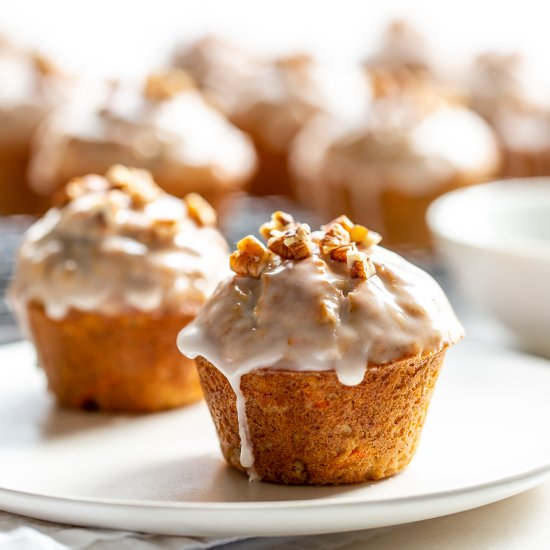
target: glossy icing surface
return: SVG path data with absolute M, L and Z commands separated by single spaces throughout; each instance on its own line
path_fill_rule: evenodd
M 141 87 L 122 84 L 100 90 L 94 97 L 77 97 L 73 103 L 53 116 L 42 130 L 31 167 L 31 181 L 36 190 L 47 195 L 57 186 L 56 175 L 67 165 L 78 165 L 90 158 L 109 159 L 139 166 L 158 173 L 171 174 L 174 178 L 186 168 L 201 171 L 229 185 L 248 178 L 255 166 L 255 153 L 249 139 L 220 113 L 208 105 L 198 91 L 190 86 L 162 97 L 151 97 Z M 83 148 L 86 152 L 85 158 L 81 159 Z
M 53 208 L 30 228 L 18 252 L 15 277 L 10 293 L 17 310 L 21 311 L 28 302 L 36 301 L 44 305 L 47 315 L 55 319 L 64 317 L 71 308 L 113 315 L 122 310 L 136 309 L 141 311 L 168 310 L 184 311 L 193 314 L 227 273 L 227 246 L 222 236 L 212 224 L 212 216 L 203 224 L 186 201 L 167 195 L 156 186 L 147 172 L 115 167 L 104 177 L 92 175 L 76 180 L 67 186 L 66 192 L 69 196 L 61 206 Z

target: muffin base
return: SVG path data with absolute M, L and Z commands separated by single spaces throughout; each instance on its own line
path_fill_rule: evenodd
M 245 401 L 250 440 L 254 456 L 253 472 L 263 481 L 287 484 L 308 485 L 345 484 L 385 478 L 396 474 L 404 469 L 412 458 L 416 449 L 431 397 L 443 361 L 445 350 L 427 357 L 407 359 L 381 366 L 369 366 L 362 382 L 355 386 L 342 386 L 334 372 L 302 372 L 265 369 L 246 374 L 241 378 L 241 388 Z M 204 393 L 219 436 L 222 453 L 229 464 L 240 471 L 245 471 L 240 462 L 240 443 L 235 395 L 224 375 L 203 357 L 198 357 L 196 361 Z
M 550 152 L 548 149 L 530 150 L 509 149 L 503 146 L 503 157 L 504 159 L 502 172 L 502 176 L 507 178 L 518 177 L 527 177 L 546 176 L 550 175 Z
M 39 214 L 45 211 L 48 206 L 48 201 L 32 192 L 28 185 L 26 176 L 30 153 L 27 145 L 13 146 L 0 146 L 0 215 L 29 214 Z
M 286 151 L 280 152 L 270 150 L 268 147 L 262 145 L 259 141 L 255 141 L 255 146 L 259 161 L 258 169 L 251 182 L 250 189 L 251 194 L 259 196 L 282 196 L 294 198 L 294 192 L 288 165 L 288 156 Z
M 202 394 L 196 369 L 192 361 L 182 356 L 176 346 L 177 333 L 194 317 L 178 314 L 157 315 L 137 312 L 109 316 L 72 310 L 61 320 L 50 319 L 41 304 L 31 303 L 27 309 L 29 328 L 36 347 L 39 363 L 46 373 L 49 388 L 62 406 L 77 408 L 125 412 L 151 412 L 178 407 L 200 399 Z

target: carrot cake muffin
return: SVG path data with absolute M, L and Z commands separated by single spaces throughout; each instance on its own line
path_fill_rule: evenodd
M 222 282 L 191 324 L 181 331 L 177 341 L 182 354 L 196 359 L 203 390 L 219 436 L 223 454 L 228 463 L 254 479 L 289 484 L 338 484 L 385 478 L 399 472 L 409 463 L 417 446 L 430 398 L 447 348 L 462 338 L 463 331 L 439 285 L 426 273 L 379 245 L 380 236 L 342 215 L 314 233 L 284 212 L 275 212 L 271 221 L 259 228 L 268 246 L 251 235 L 241 240 L 229 260 L 234 276 Z
M 229 116 L 234 111 L 239 91 L 244 80 L 250 78 L 265 60 L 261 57 L 220 36 L 214 35 L 207 35 L 192 43 L 184 45 L 176 51 L 173 61 L 174 66 L 183 69 L 194 78 L 200 88 L 210 101 Z
M 70 106 L 56 113 L 41 130 L 37 139 L 30 172 L 33 189 L 45 195 L 50 195 L 71 178 L 90 173 L 102 173 L 117 162 L 150 170 L 158 184 L 169 193 L 181 197 L 190 192 L 198 192 L 215 206 L 230 192 L 240 189 L 250 178 L 255 168 L 255 153 L 249 138 L 236 128 L 221 114 L 207 104 L 187 73 L 176 70 L 149 76 L 143 88 L 118 83 L 100 98 L 84 101 L 79 98 Z
M 175 344 L 177 330 L 194 318 L 197 311 L 227 272 L 227 245 L 215 226 L 215 212 L 199 195 L 191 194 L 181 200 L 165 193 L 156 185 L 147 171 L 119 166 L 111 167 L 106 176 L 90 175 L 71 181 L 57 197 L 58 204 L 30 228 L 19 250 L 14 279 L 10 291 L 11 302 L 24 328 L 36 347 L 39 363 L 46 373 L 50 389 L 64 406 L 117 411 L 152 411 L 176 407 L 199 399 L 202 394 L 193 362 L 182 357 Z
M 490 178 L 498 172 L 500 159 L 498 145 L 491 129 L 481 117 L 464 106 L 451 103 L 428 87 L 417 87 L 404 93 L 398 93 L 375 100 L 365 116 L 349 125 L 326 117 L 314 121 L 296 138 L 291 157 L 291 166 L 295 176 L 296 194 L 301 202 L 326 218 L 333 217 L 344 211 L 359 223 L 370 223 L 375 230 L 384 233 L 388 245 L 395 247 L 424 249 L 430 246 L 429 232 L 425 223 L 425 211 L 431 201 L 446 191 Z
M 498 135 L 503 154 L 502 174 L 507 177 L 520 177 L 550 175 L 550 99 L 550 83 L 548 77 L 533 69 L 519 54 L 499 53 L 485 53 L 476 58 L 469 76 L 469 88 L 472 107 L 490 122 Z
M 26 173 L 30 155 L 31 139 L 36 129 L 46 116 L 62 98 L 60 82 L 57 71 L 51 63 L 44 58 L 14 45 L 0 38 L 0 214 L 34 214 L 44 210 L 45 201 L 31 191 L 27 183 Z
M 293 195 L 288 168 L 288 156 L 293 139 L 306 123 L 319 113 L 332 113 L 347 119 L 360 116 L 370 101 L 370 86 L 366 77 L 357 66 L 336 68 L 323 66 L 306 53 L 268 61 L 256 68 L 252 76 L 243 80 L 230 117 L 236 125 L 252 137 L 258 154 L 259 168 L 251 186 L 251 193 L 259 195 Z

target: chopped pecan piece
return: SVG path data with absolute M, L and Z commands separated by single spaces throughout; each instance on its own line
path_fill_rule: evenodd
M 311 256 L 313 252 L 312 242 L 310 238 L 310 227 L 306 224 L 300 224 L 293 228 L 288 230 L 281 234 L 277 234 L 271 237 L 268 242 L 268 248 L 283 258 L 288 259 L 300 260 Z
M 279 234 L 289 229 L 295 225 L 294 218 L 289 214 L 281 211 L 277 211 L 272 213 L 270 222 L 264 223 L 259 229 L 260 234 L 267 240 L 274 236 Z
M 230 257 L 230 269 L 239 275 L 249 276 L 258 278 L 266 267 L 272 258 L 271 252 L 257 239 L 253 235 L 249 235 L 241 239 L 237 244 L 237 250 L 232 253 Z
M 341 215 L 330 222 L 325 226 L 324 225 L 323 229 L 330 227 L 333 224 L 339 224 L 343 227 L 349 232 L 351 231 L 355 224 L 346 216 L 345 215 Z
M 181 69 L 173 69 L 168 71 L 151 74 L 148 78 L 145 85 L 145 96 L 154 101 L 162 101 L 172 98 L 180 92 L 187 89 L 192 89 L 196 87 L 194 80 L 188 73 Z
M 307 53 L 298 53 L 280 57 L 277 61 L 277 66 L 283 69 L 300 71 L 299 70 L 307 69 L 313 63 L 313 59 L 311 55 Z
M 370 258 L 364 253 L 354 247 L 347 251 L 346 259 L 351 278 L 359 278 L 367 280 L 375 274 L 376 272 L 374 264 Z
M 152 226 L 155 234 L 162 239 L 168 239 L 173 237 L 177 232 L 180 225 L 178 220 L 172 219 L 155 219 Z
M 200 226 L 211 226 L 216 224 L 216 213 L 213 207 L 200 195 L 196 193 L 191 193 L 184 196 L 184 201 L 187 207 L 190 217 Z
M 45 76 L 49 76 L 56 75 L 60 74 L 60 70 L 56 64 L 50 59 L 36 52 L 32 54 L 32 60 L 37 71 L 41 74 Z
M 352 250 L 356 250 L 356 247 L 354 243 L 351 243 L 334 249 L 330 252 L 330 256 L 333 260 L 341 262 L 347 262 L 347 255 L 348 251 Z
M 107 191 L 109 188 L 109 184 L 103 177 L 96 175 L 88 175 L 70 180 L 68 184 L 63 188 L 56 192 L 53 198 L 53 204 L 58 207 L 62 207 L 77 198 L 90 192 Z
M 129 195 L 136 206 L 142 206 L 154 200 L 161 194 L 161 190 L 154 181 L 149 171 L 141 169 L 131 168 L 121 165 L 113 165 L 107 172 L 105 176 L 113 189 L 119 189 Z
M 324 236 L 319 243 L 320 249 L 323 254 L 329 254 L 334 250 L 350 243 L 350 235 L 344 226 L 337 222 L 333 222 L 326 227 Z

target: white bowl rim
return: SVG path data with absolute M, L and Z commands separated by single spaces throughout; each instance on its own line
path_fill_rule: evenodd
M 444 194 L 431 203 L 427 211 L 426 220 L 432 234 L 437 238 L 472 248 L 514 256 L 550 261 L 550 241 L 546 242 L 544 240 L 519 236 L 506 235 L 506 239 L 498 242 L 481 235 L 476 240 L 470 235 L 461 233 L 457 226 L 446 222 L 451 218 L 447 215 L 452 208 L 456 208 L 458 201 L 470 195 L 476 194 L 488 196 L 490 194 L 497 200 L 502 200 L 503 192 L 495 193 L 497 189 L 506 189 L 505 193 L 516 192 L 524 193 L 527 187 L 531 188 L 530 194 L 524 198 L 535 199 L 532 195 L 534 187 L 544 192 L 550 205 L 550 176 L 533 177 L 504 179 L 478 184 L 454 190 Z

